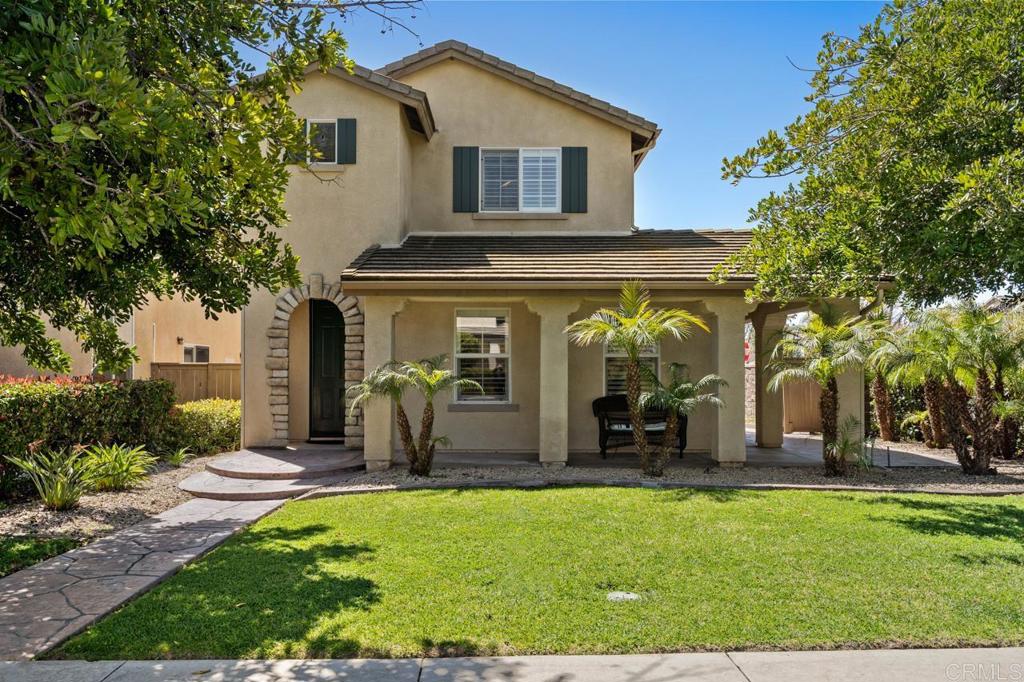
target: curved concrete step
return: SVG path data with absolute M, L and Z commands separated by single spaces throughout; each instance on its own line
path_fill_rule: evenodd
M 269 480 L 302 479 L 309 479 L 340 475 L 352 471 L 362 470 L 365 465 L 361 453 L 336 450 L 320 452 L 300 452 L 288 450 L 266 450 L 260 451 L 243 450 L 214 458 L 206 466 L 207 471 L 227 478 Z
M 225 477 L 208 471 L 202 471 L 185 479 L 178 484 L 179 488 L 197 497 L 220 500 L 243 501 L 286 499 L 298 496 L 321 486 L 338 482 L 338 476 L 300 479 L 246 479 Z

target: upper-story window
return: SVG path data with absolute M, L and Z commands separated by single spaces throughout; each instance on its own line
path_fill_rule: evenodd
M 560 182 L 561 164 L 561 150 L 557 148 L 513 148 L 489 149 L 481 149 L 481 189 L 480 193 L 481 211 L 488 212 L 557 212 L 561 210 Z
M 308 133 L 310 144 L 316 151 L 316 155 L 307 160 L 311 163 L 335 163 L 337 158 L 337 120 L 309 120 L 308 125 Z

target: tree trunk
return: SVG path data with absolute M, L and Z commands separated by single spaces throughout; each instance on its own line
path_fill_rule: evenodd
M 396 418 L 398 429 L 404 452 L 409 463 L 411 472 L 417 458 L 416 449 L 410 424 L 401 402 L 396 402 Z
M 631 427 L 634 441 L 643 471 L 648 471 L 650 465 L 648 447 L 645 428 L 644 411 L 640 405 L 641 385 L 640 369 L 638 363 L 630 358 L 627 363 L 626 389 Z
M 984 448 L 971 447 L 967 433 L 976 431 L 976 425 L 970 407 L 970 399 L 963 387 L 955 382 L 948 382 L 946 389 L 943 404 L 944 426 L 949 437 L 949 441 L 965 474 L 979 475 L 992 473 Z
M 972 434 L 976 456 L 984 460 L 984 468 L 988 469 L 992 458 L 999 455 L 1001 451 L 1001 435 L 995 411 L 997 399 L 989 373 L 983 369 L 979 372 L 975 385 L 975 393 L 973 402 L 974 410 L 974 430 Z
M 999 456 L 1004 459 L 1014 459 L 1017 455 L 1017 447 L 1020 431 L 1020 424 L 1014 417 L 1006 415 L 999 420 Z M 996 370 L 994 377 L 994 389 L 999 400 L 1006 401 L 1010 397 L 1006 388 L 1002 370 Z
M 838 433 L 838 385 L 836 380 L 833 376 L 822 389 L 819 403 L 822 425 L 822 452 L 826 476 L 840 476 L 845 474 L 846 466 L 845 459 L 836 451 L 836 444 Z
M 875 372 L 871 387 L 873 401 L 881 439 L 885 441 L 898 442 L 900 437 L 895 420 L 895 416 L 892 406 L 888 384 L 880 372 Z
M 925 404 L 931 429 L 932 441 L 925 444 L 929 447 L 936 448 L 946 448 L 949 444 L 949 437 L 943 415 L 945 410 L 944 402 L 946 397 L 942 384 L 936 379 L 927 379 L 924 385 L 924 394 Z
M 432 401 L 426 400 L 422 415 L 418 442 L 416 463 L 410 467 L 410 473 L 419 476 L 429 476 L 431 469 L 434 448 L 432 442 L 432 431 L 434 419 L 434 410 Z
M 666 426 L 662 443 L 657 454 L 652 460 L 650 470 L 645 472 L 653 476 L 662 476 L 666 465 L 672 455 L 673 451 L 677 445 L 677 441 L 679 424 L 679 417 L 678 412 L 670 409 L 666 414 Z

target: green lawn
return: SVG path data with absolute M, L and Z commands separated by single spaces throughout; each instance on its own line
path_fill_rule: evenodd
M 66 645 L 57 656 L 96 658 L 184 658 L 311 657 L 644 652 L 713 648 L 987 644 L 1024 642 L 1024 499 L 839 493 L 568 488 L 548 490 L 425 491 L 351 496 L 292 503 Z M 642 601 L 612 603 L 605 598 L 612 589 L 640 593 Z
M 76 547 L 79 543 L 72 538 L 59 537 L 55 538 L 15 537 L 2 537 L 0 541 L 0 577 L 16 571 Z

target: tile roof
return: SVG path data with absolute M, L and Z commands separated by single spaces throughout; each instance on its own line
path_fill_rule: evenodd
M 447 57 L 459 58 L 476 64 L 508 78 L 534 88 L 579 108 L 585 108 L 607 119 L 611 119 L 645 137 L 649 143 L 654 141 L 660 131 L 657 124 L 624 109 L 518 66 L 459 41 L 447 40 L 426 48 L 380 68 L 379 73 L 398 78 Z
M 717 264 L 749 242 L 751 230 L 642 230 L 631 233 L 503 236 L 456 233 L 449 235 L 411 234 L 397 247 L 372 246 L 361 254 L 342 274 L 342 280 L 348 282 L 476 281 L 529 282 L 606 282 L 637 278 L 650 282 L 705 282 Z M 752 277 L 734 276 L 738 282 L 750 281 Z

